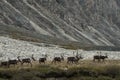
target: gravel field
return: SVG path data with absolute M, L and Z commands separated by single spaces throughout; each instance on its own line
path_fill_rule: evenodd
M 120 52 L 115 51 L 90 51 L 76 50 L 71 50 L 60 48 L 58 47 L 60 46 L 53 46 L 45 47 L 43 43 L 41 43 L 41 46 L 34 45 L 34 43 L 32 43 L 24 41 L 12 39 L 8 37 L 4 37 L 0 36 L 0 61 L 5 61 L 9 59 L 15 59 L 19 56 L 21 57 L 19 58 L 31 57 L 32 54 L 34 54 L 34 56 L 37 60 L 41 57 L 44 57 L 44 54 L 47 54 L 48 55 L 48 59 L 51 60 L 52 60 L 53 57 L 57 57 L 61 55 L 64 55 L 65 58 L 69 56 L 75 56 L 77 52 L 78 51 L 78 53 L 82 55 L 85 58 L 83 59 L 89 60 L 93 59 L 93 56 L 97 54 L 99 54 L 99 52 L 101 52 L 102 55 L 106 55 L 104 54 L 108 53 L 106 54 L 110 57 L 107 59 L 113 59 L 111 60 L 118 59 L 116 60 L 120 59 Z

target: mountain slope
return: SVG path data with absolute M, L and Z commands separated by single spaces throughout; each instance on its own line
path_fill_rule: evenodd
M 51 38 L 51 42 L 54 39 L 53 43 L 58 40 L 58 42 L 66 41 L 72 41 L 85 44 L 86 45 L 106 46 L 119 46 L 120 44 L 120 30 L 119 26 L 120 10 L 120 1 L 118 0 L 1 0 L 0 3 L 0 32 L 3 33 L 3 26 L 6 27 L 6 26 L 11 27 L 11 26 L 18 29 L 19 28 L 21 29 L 20 32 L 23 33 L 22 36 L 38 38 L 36 39 L 42 39 L 43 41 L 48 39 Z M 27 30 L 28 32 L 29 35 L 25 35 Z M 7 33 L 7 34 L 11 35 L 8 33 Z

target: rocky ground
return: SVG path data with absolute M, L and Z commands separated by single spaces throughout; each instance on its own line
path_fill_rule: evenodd
M 65 59 L 68 56 L 75 56 L 75 55 L 77 52 L 78 51 L 78 53 L 82 55 L 84 58 L 85 59 L 92 59 L 94 55 L 99 54 L 98 52 L 101 52 L 99 51 L 90 51 L 77 50 L 73 50 L 60 48 L 60 47 L 55 45 L 51 45 L 47 44 L 47 45 L 43 43 L 40 43 L 38 47 L 38 45 L 35 45 L 38 43 L 34 43 L 18 40 L 12 39 L 8 37 L 4 37 L 0 36 L 0 60 L 5 61 L 3 60 L 8 60 L 8 58 L 12 59 L 16 59 L 18 57 L 16 56 L 21 56 L 21 58 L 30 57 L 31 57 L 32 54 L 34 54 L 34 57 L 37 59 L 41 58 L 39 57 L 44 57 L 44 54 L 47 54 L 48 55 L 48 59 L 50 60 L 54 57 L 57 56 L 55 57 L 62 55 L 64 55 Z M 105 55 L 107 53 L 109 57 L 108 59 L 120 59 L 120 52 L 109 51 L 100 51 L 103 53 L 100 54 Z

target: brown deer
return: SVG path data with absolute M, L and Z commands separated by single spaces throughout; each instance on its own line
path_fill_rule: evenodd
M 32 63 L 31 59 L 34 61 L 36 61 L 34 57 L 33 58 L 33 54 L 31 58 L 28 58 L 20 59 L 20 56 L 17 57 L 19 62 L 21 62 L 21 66 L 22 65 L 25 63 L 27 63 L 31 65 L 32 68 Z
M 15 60 L 10 60 L 9 58 L 8 63 L 8 67 L 10 67 L 10 65 L 14 65 L 15 68 L 15 64 L 16 66 L 18 64 L 18 60 L 14 59 Z
M 5 66 L 3 67 L 8 67 L 8 61 L 2 61 L 0 65 L 1 67 Z
M 16 64 L 17 65 L 19 61 L 15 59 L 11 60 L 10 58 L 8 61 L 5 61 L 1 62 L 1 66 L 5 66 L 10 67 L 10 65 L 14 65 L 14 68 Z
M 22 67 L 24 63 L 27 63 L 31 65 L 32 68 L 32 66 L 31 59 L 29 58 L 20 59 L 18 58 L 21 63 Z
M 39 63 L 41 64 L 42 63 L 46 64 L 45 63 L 47 59 L 48 55 L 46 53 L 46 56 L 45 54 L 43 58 L 39 58 Z
M 67 57 L 67 63 L 78 63 L 79 60 L 84 58 L 80 57 L 76 57 L 78 56 L 74 57 Z
M 96 55 L 93 57 L 93 61 L 99 60 L 98 61 L 99 63 L 102 59 L 103 63 L 105 59 L 109 57 L 108 56 L 107 54 L 104 56 L 100 54 L 101 55 Z
M 64 61 L 64 58 L 62 54 L 60 57 L 54 57 L 52 63 L 54 63 Z
M 84 58 L 82 56 L 78 54 L 78 51 L 75 57 L 67 57 L 67 63 L 78 63 L 79 60 Z M 74 54 L 74 53 L 73 52 L 73 54 Z

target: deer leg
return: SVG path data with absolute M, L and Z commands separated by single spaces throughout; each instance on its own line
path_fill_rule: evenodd
M 53 64 L 53 61 L 50 63 Z
M 23 66 L 24 62 L 21 62 L 21 66 Z
M 10 64 L 7 65 L 9 69 L 10 65 Z
M 98 58 L 98 63 L 100 61 Z
M 30 62 L 31 67 L 32 67 L 32 63 Z
M 96 62 L 96 59 L 92 60 L 95 62 Z
M 69 61 L 66 62 L 69 63 Z
M 6 66 L 9 68 L 9 65 Z
M 100 59 L 102 63 L 102 61 L 105 62 L 103 61 L 105 60 L 101 59 Z
M 68 61 L 68 65 L 70 62 L 71 61 Z
M 104 63 L 104 58 L 103 61 Z
M 74 61 L 71 62 L 74 64 Z
M 69 64 L 69 61 L 66 62 Z
M 75 64 L 78 62 L 74 61 L 74 65 Z
M 60 63 L 61 63 L 61 61 L 57 61 Z
M 53 62 L 56 64 L 56 61 Z
M 72 62 L 75 64 L 75 61 Z
M 55 61 L 55 64 L 59 63 L 57 62 L 59 61 Z
M 55 63 L 54 59 L 51 63 L 53 63 L 51 64 Z
M 71 62 L 74 63 L 74 61 Z
M 75 61 L 75 64 L 77 64 L 77 61 Z
M 79 61 L 76 61 L 76 65 L 78 62 Z
M 92 60 L 95 62 L 95 59 Z
M 27 62 L 28 67 L 30 63 L 31 62 Z

